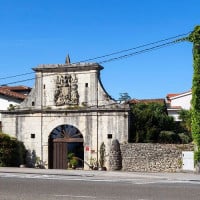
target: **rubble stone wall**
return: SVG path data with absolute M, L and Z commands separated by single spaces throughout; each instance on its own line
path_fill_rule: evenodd
M 182 151 L 193 151 L 194 147 L 193 145 L 189 144 L 163 144 L 141 143 L 129 143 L 127 144 L 122 144 L 120 145 L 122 156 L 122 170 L 125 171 L 146 172 L 177 172 L 181 171 L 182 167 Z

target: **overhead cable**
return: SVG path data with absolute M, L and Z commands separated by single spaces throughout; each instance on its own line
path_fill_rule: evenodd
M 108 57 L 114 55 L 115 55 L 133 50 L 135 50 L 144 47 L 150 46 L 150 45 L 152 46 L 151 47 L 143 49 L 126 54 L 121 55 L 116 57 L 109 58 L 98 62 L 100 64 L 110 62 L 121 59 L 123 59 L 140 54 L 148 52 L 154 50 L 162 48 L 167 46 L 176 44 L 177 43 L 182 41 L 180 37 L 187 35 L 191 32 L 191 31 L 189 32 L 184 34 L 180 34 L 176 36 L 154 42 L 142 45 L 136 47 L 123 50 L 116 52 L 115 52 L 101 56 L 84 60 L 79 62 L 73 63 L 71 64 L 76 64 L 78 63 L 85 62 L 102 58 Z M 28 78 L 30 79 L 26 79 L 18 81 L 10 82 L 2 85 L 8 85 L 15 84 L 20 82 L 24 82 L 36 79 L 34 78 Z M 28 73 L 20 74 L 12 76 L 5 77 L 0 79 L 4 79 L 17 77 L 26 75 L 31 74 L 35 73 L 34 72 L 30 72 Z M 162 42 L 165 42 L 159 45 L 153 46 L 152 45 L 154 45 Z M 42 77 L 49 76 L 55 75 L 53 74 L 51 75 L 46 75 Z M 174 39 L 176 40 L 171 41 L 168 40 L 171 40 Z M 164 41 L 168 41 L 170 42 L 166 42 Z M 42 78 L 41 76 L 40 78 Z

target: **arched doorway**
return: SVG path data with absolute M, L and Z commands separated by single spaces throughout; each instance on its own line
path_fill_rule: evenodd
M 84 154 L 83 141 L 83 137 L 79 130 L 75 127 L 71 125 L 67 125 L 66 124 L 58 126 L 57 127 L 53 129 L 49 136 L 49 145 L 48 143 L 49 149 L 49 168 L 52 169 L 67 169 L 68 165 L 68 159 L 67 157 L 69 153 L 71 153 L 77 158 L 78 162 L 78 167 L 83 167 L 84 163 Z

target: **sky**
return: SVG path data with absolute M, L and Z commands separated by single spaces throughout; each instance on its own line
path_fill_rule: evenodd
M 188 42 L 180 42 L 150 51 L 145 52 L 138 54 L 135 52 L 151 48 L 151 46 L 146 46 L 142 49 L 135 49 L 131 51 L 125 51 L 140 46 L 178 36 L 185 37 L 193 30 L 196 25 L 200 25 L 200 14 L 199 10 L 200 4 L 199 0 L 99 0 L 0 0 L 0 85 L 24 85 L 34 87 L 34 80 L 21 82 L 35 77 L 32 68 L 36 67 L 40 64 L 61 64 L 65 62 L 65 59 L 68 53 L 72 63 L 74 63 L 93 58 L 121 51 L 125 52 L 120 54 L 89 61 L 101 63 L 104 68 L 101 72 L 101 80 L 104 87 L 111 97 L 118 99 L 121 93 L 127 92 L 131 98 L 141 99 L 164 98 L 170 93 L 181 93 L 190 90 L 192 86 L 193 66 L 192 43 Z M 101 62 L 108 59 L 123 56 L 126 54 L 133 54 L 131 56 L 102 63 Z M 156 42 L 153 46 L 161 44 Z

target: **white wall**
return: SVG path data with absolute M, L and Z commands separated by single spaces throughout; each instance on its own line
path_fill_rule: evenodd
M 192 96 L 191 92 L 187 92 L 189 93 L 185 93 L 181 95 L 176 96 L 171 98 L 171 104 L 170 102 L 171 107 L 177 106 L 181 106 L 182 110 L 183 109 L 189 110 L 191 106 L 191 102 Z
M 168 115 L 173 117 L 175 121 L 180 121 L 179 116 L 179 111 L 182 109 L 189 110 L 191 107 L 191 103 L 192 95 L 191 90 L 190 92 L 186 92 L 176 96 L 170 98 L 170 103 L 167 110 L 168 111 Z
M 179 113 L 177 113 L 181 110 L 179 109 L 180 110 L 176 109 L 168 109 L 168 116 L 172 116 L 173 117 L 175 121 L 181 121 L 179 118 Z
M 21 101 L 16 99 L 13 99 L 13 98 L 1 95 L 0 96 L 0 113 L 2 109 L 3 110 L 7 110 L 10 104 L 15 105 L 19 105 Z M 1 112 L 0 114 L 0 122 L 1 120 Z

